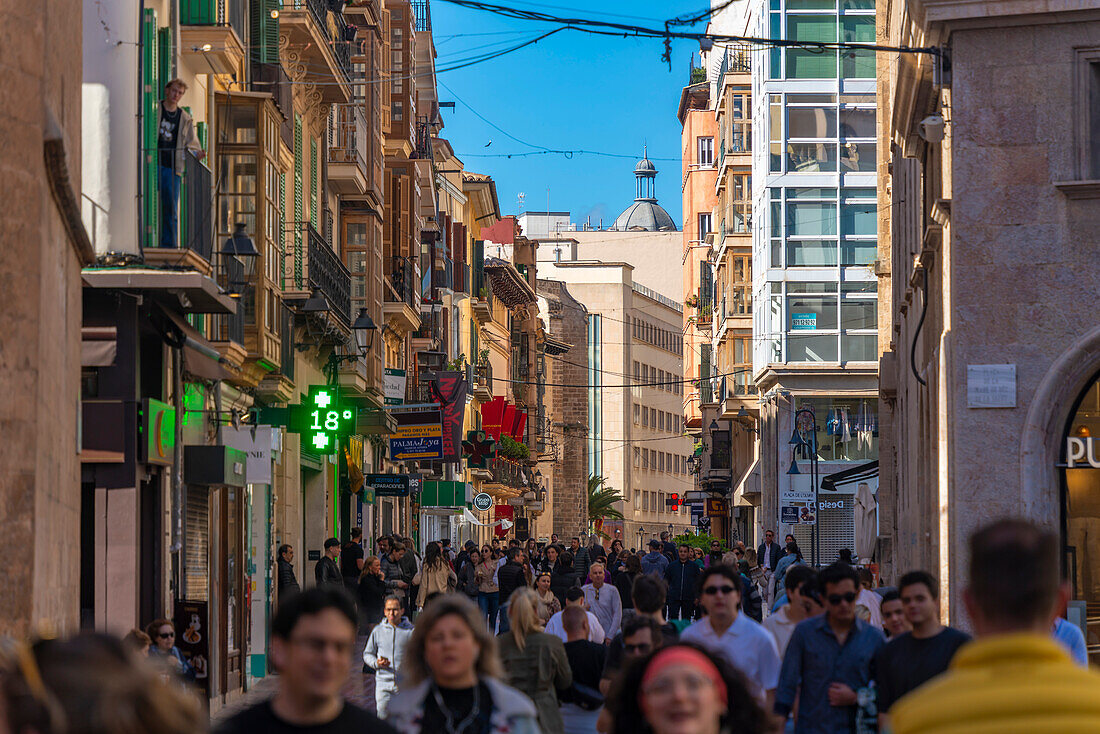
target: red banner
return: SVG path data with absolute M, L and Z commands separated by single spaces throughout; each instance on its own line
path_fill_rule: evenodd
M 487 434 L 492 436 L 496 441 L 500 441 L 501 436 L 502 422 L 505 406 L 505 398 L 499 395 L 481 406 L 482 418 L 482 428 Z

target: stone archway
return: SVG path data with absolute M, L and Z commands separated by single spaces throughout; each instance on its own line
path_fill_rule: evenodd
M 1100 369 L 1100 325 L 1085 333 L 1055 359 L 1040 382 L 1031 400 L 1021 433 L 1020 462 L 1020 513 L 1027 518 L 1053 518 L 1056 526 L 1061 513 L 1059 489 L 1060 483 L 1057 464 L 1060 457 L 1062 435 L 1071 410 L 1082 392 Z M 1050 508 L 1057 508 L 1057 512 L 1051 513 Z

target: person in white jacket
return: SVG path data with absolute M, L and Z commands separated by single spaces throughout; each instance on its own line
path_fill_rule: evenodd
M 363 662 L 376 670 L 375 692 L 377 717 L 385 718 L 389 701 L 398 690 L 398 678 L 397 673 L 405 657 L 405 650 L 413 631 L 413 625 L 404 618 L 404 603 L 399 597 L 391 596 L 384 601 L 383 621 L 373 629 L 367 641 L 363 654 Z

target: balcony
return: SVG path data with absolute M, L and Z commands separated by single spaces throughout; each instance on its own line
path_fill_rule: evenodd
M 266 63 L 254 62 L 252 66 L 252 86 L 255 91 L 270 93 L 284 120 L 280 127 L 280 137 L 290 150 L 293 150 L 293 116 L 294 118 L 292 84 L 283 66 L 277 63 Z
M 268 373 L 256 388 L 258 394 L 267 398 L 269 402 L 290 402 L 294 394 L 295 359 L 294 338 L 294 314 L 286 305 L 280 304 L 278 312 L 278 322 L 277 326 L 280 343 L 280 360 L 278 372 Z
M 751 74 L 751 47 L 742 43 L 725 47 L 720 68 L 719 79 L 720 86 L 727 74 Z
M 164 248 L 146 247 L 143 251 L 145 263 L 152 266 L 195 270 L 207 276 L 212 275 L 213 255 L 212 214 L 211 191 L 212 173 L 208 167 L 188 152 L 185 156 L 185 168 L 180 190 L 178 248 Z M 159 195 L 155 180 L 148 188 L 152 195 Z M 95 243 L 95 232 L 93 228 L 92 237 Z
M 245 312 L 244 303 L 238 300 L 236 312 L 229 314 L 211 314 L 209 337 L 212 347 L 217 350 L 224 360 L 223 364 L 236 370 L 239 374 L 248 356 L 245 346 Z M 254 298 L 252 294 L 248 293 L 241 298 Z
M 364 114 L 362 105 L 354 103 L 333 105 L 330 117 L 329 138 L 331 142 L 328 151 L 328 178 L 331 188 L 338 194 L 346 196 L 361 196 L 366 194 L 369 183 L 368 178 L 370 174 L 364 156 L 368 144 L 367 135 L 368 126 Z
M 210 68 L 217 74 L 237 74 L 246 55 L 242 40 L 247 37 L 247 20 L 244 9 L 245 4 L 234 0 L 180 0 L 179 6 L 180 22 L 180 52 L 183 57 L 195 56 L 200 69 Z
M 473 366 L 473 374 L 472 387 L 474 397 L 483 403 L 491 401 L 493 397 L 492 390 L 492 371 L 491 364 L 486 363 Z
M 280 28 L 289 38 L 289 47 L 283 54 L 292 60 L 290 68 L 296 82 L 301 81 L 314 83 L 324 103 L 347 103 L 352 97 L 350 84 L 351 68 L 351 43 L 347 41 L 348 26 L 341 14 L 330 12 L 328 0 L 286 0 L 279 17 Z
M 412 258 L 393 257 L 389 274 L 385 281 L 385 296 L 383 308 L 385 318 L 393 323 L 398 330 L 408 334 L 419 330 L 421 323 L 419 308 L 419 281 L 416 260 Z
M 415 31 L 420 32 L 431 32 L 431 26 L 430 9 L 428 0 L 412 0 L 411 4 L 415 19 Z
M 483 279 L 479 290 L 476 294 L 472 294 L 471 304 L 474 315 L 477 320 L 482 323 L 488 323 L 492 321 L 492 314 L 494 306 L 494 297 L 491 285 L 487 279 Z
M 349 271 L 323 236 L 307 223 L 303 228 L 304 237 L 296 235 L 288 249 L 286 267 L 289 274 L 286 300 L 294 300 L 303 303 L 313 291 L 318 291 L 326 299 L 329 309 L 327 313 L 332 329 L 314 340 L 320 343 L 344 343 L 350 331 L 351 317 L 351 277 Z
M 493 458 L 488 461 L 488 468 L 493 477 L 485 483 L 504 490 L 520 491 L 524 486 L 524 478 L 523 467 L 520 463 L 500 458 Z

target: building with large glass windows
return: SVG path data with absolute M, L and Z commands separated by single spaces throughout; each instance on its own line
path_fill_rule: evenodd
M 795 535 L 807 558 L 829 564 L 845 547 L 866 560 L 875 553 L 875 539 L 856 538 L 856 511 L 867 512 L 877 490 L 877 319 L 876 86 L 874 52 L 776 48 L 759 50 L 752 66 L 753 102 L 752 228 L 753 378 L 760 397 L 759 472 L 762 525 Z M 746 22 L 751 35 L 805 41 L 874 43 L 875 35 L 874 0 L 760 0 Z

